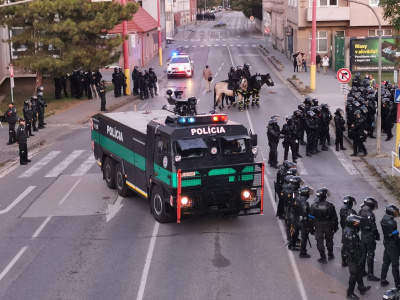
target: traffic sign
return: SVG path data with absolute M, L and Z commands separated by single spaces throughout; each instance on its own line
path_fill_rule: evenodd
M 348 83 L 350 81 L 351 77 L 351 73 L 349 69 L 343 68 L 341 69 L 339 69 L 337 73 L 337 79 L 342 83 Z
M 349 89 L 349 88 L 348 84 L 342 84 L 344 83 L 340 84 L 340 90 L 341 94 L 347 94 Z
M 400 89 L 396 89 L 395 94 L 395 100 L 394 98 L 395 101 L 393 102 L 398 103 L 400 103 Z
M 264 32 L 265 34 L 269 34 L 270 32 L 270 28 L 264 28 Z
M 10 74 L 10 78 L 13 78 L 14 76 L 14 69 L 12 64 L 9 65 Z

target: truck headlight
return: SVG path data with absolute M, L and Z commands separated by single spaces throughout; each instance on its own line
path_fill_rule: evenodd
M 242 192 L 242 198 L 247 199 L 251 196 L 251 195 L 250 191 L 249 191 L 246 190 Z
M 176 155 L 175 158 L 175 162 L 180 162 L 181 160 L 181 156 L 180 155 Z
M 258 148 L 257 147 L 253 147 L 252 150 L 253 155 L 256 156 L 258 153 Z
M 190 202 L 189 201 L 187 197 L 182 197 L 181 199 L 181 203 L 182 205 L 186 205 Z

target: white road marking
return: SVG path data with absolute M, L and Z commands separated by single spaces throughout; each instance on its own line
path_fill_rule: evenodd
M 0 210 L 0 215 L 8 212 L 20 202 L 26 196 L 37 186 L 29 186 L 26 190 L 15 199 L 8 207 L 3 210 Z
M 10 270 L 13 266 L 18 260 L 26 250 L 28 247 L 26 246 L 22 248 L 13 259 L 0 274 L 0 282 Z
M 142 109 L 149 103 L 145 103 L 141 108 Z
M 192 45 L 192 47 L 198 47 L 196 45 Z
M 350 175 L 359 175 L 359 172 L 349 158 L 345 155 L 343 151 L 335 151 L 335 149 L 334 147 L 330 147 L 332 151 L 336 156 L 348 173 Z
M 31 167 L 18 177 L 21 178 L 26 178 L 30 177 L 38 171 L 44 166 L 47 164 L 53 159 L 61 152 L 59 151 L 51 151 L 49 154 L 44 157 L 38 162 Z
M 224 47 L 227 45 L 225 44 L 221 45 Z
M 62 205 L 65 201 L 67 198 L 72 192 L 76 187 L 82 179 L 83 178 L 79 178 L 77 181 L 64 196 L 59 203 L 59 205 Z
M 241 47 L 241 45 L 236 45 L 237 47 Z
M 86 160 L 84 163 L 79 166 L 79 168 L 70 176 L 81 176 L 87 173 L 90 168 L 94 165 L 96 161 L 93 154 L 91 154 Z
M 45 220 L 39 227 L 35 232 L 31 238 L 32 239 L 36 238 L 44 228 L 50 220 L 52 218 L 51 214 L 50 216 L 48 216 Z
M 112 205 L 109 204 L 108 207 L 106 215 L 106 221 L 109 222 L 119 211 L 123 206 L 123 204 L 121 204 L 122 200 L 124 200 L 124 198 L 120 196 L 118 196 L 114 204 Z
M 293 252 L 287 248 L 286 248 L 289 258 L 299 290 L 301 297 L 302 300 L 307 300 L 308 298 L 301 278 L 300 273 L 298 269 L 297 264 L 294 258 Z M 274 213 L 277 209 L 276 203 L 275 203 L 272 190 L 268 180 L 268 176 L 264 175 L 264 180 L 266 187 L 270 200 L 272 206 L 274 211 Z M 285 229 L 282 222 L 281 222 L 277 219 L 278 224 L 280 229 L 283 240 L 286 240 L 286 234 Z M 253 134 L 255 133 L 250 117 L 248 110 L 246 110 L 246 113 L 250 127 L 251 131 Z M 261 154 L 262 156 L 262 151 Z M 264 161 L 264 156 L 263 159 Z
M 204 47 L 204 45 L 200 45 L 200 47 Z
M 144 292 L 148 276 L 148 274 L 151 262 L 154 249 L 157 236 L 159 227 L 159 223 L 157 222 L 156 221 L 154 227 L 153 231 L 152 236 L 146 258 L 146 262 L 143 271 L 142 275 L 139 289 L 138 294 L 136 299 L 138 300 L 142 300 L 144 295 Z
M 72 153 L 45 175 L 45 177 L 56 177 L 60 175 L 62 171 L 66 169 L 70 164 L 84 152 L 84 150 L 74 150 Z
M 298 159 L 296 164 L 298 168 L 299 170 L 300 168 L 300 175 L 308 175 L 308 173 L 304 166 L 303 162 L 299 159 Z
M 214 46 L 218 47 L 220 45 L 217 44 Z

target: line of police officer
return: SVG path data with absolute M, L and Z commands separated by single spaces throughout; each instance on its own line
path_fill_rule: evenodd
M 56 78 L 54 78 L 55 84 L 55 95 L 56 99 L 60 99 L 62 90 L 64 90 L 65 97 L 69 97 L 66 90 L 66 82 L 69 77 L 70 83 L 70 87 L 71 97 L 75 97 L 77 99 L 81 99 L 84 92 L 88 99 L 93 99 L 93 93 L 96 93 L 96 89 L 100 84 L 101 79 L 102 75 L 99 71 L 93 72 L 90 69 L 87 73 L 80 70 L 74 70 L 71 75 L 67 75 Z
M 307 201 L 313 193 L 313 189 L 308 186 L 301 187 L 302 181 L 297 171 L 295 162 L 285 160 L 278 171 L 275 183 L 275 192 L 279 198 L 276 216 L 285 221 L 286 232 L 289 250 L 300 251 L 299 258 L 311 258 L 307 251 L 307 240 L 309 243 L 309 233 L 315 236 L 320 257 L 317 261 L 323 264 L 327 264 L 327 260 L 334 260 L 333 245 L 333 236 L 339 229 L 339 222 L 342 229 L 342 267 L 349 266 L 349 285 L 346 295 L 347 299 L 359 299 L 354 293 L 356 282 L 361 295 L 365 294 L 372 287 L 363 285 L 363 276 L 367 276 L 367 281 L 380 281 L 382 287 L 389 284 L 386 278 L 390 264 L 392 265 L 392 272 L 396 288 L 400 287 L 399 267 L 400 241 L 395 218 L 399 216 L 399 209 L 394 205 L 388 205 L 385 210 L 386 214 L 381 221 L 385 249 L 380 279 L 374 275 L 374 261 L 376 242 L 380 237 L 376 224 L 376 220 L 373 210 L 379 209 L 377 201 L 370 196 L 365 199 L 358 214 L 352 207 L 356 202 L 354 197 L 348 195 L 343 198 L 343 205 L 340 210 L 340 223 L 337 215 L 335 206 L 326 198 L 330 196 L 328 189 L 324 187 L 317 190 L 316 197 L 311 207 Z M 387 295 L 396 295 L 396 290 L 389 290 Z M 300 233 L 300 248 L 298 247 L 299 239 Z M 327 245 L 325 251 L 324 239 Z M 395 298 L 383 298 L 387 299 L 397 299 Z
M 149 99 L 149 93 L 152 98 L 155 96 L 153 95 L 158 96 L 157 88 L 157 84 L 156 84 L 158 80 L 153 68 L 149 68 L 149 71 L 145 70 L 144 73 L 140 71 L 138 66 L 135 66 L 132 72 L 133 87 L 133 91 L 134 95 L 140 95 L 140 99 Z

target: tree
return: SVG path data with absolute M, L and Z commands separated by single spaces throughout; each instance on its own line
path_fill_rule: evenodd
M 400 1 L 398 0 L 380 0 L 379 3 L 379 7 L 380 5 L 383 9 L 383 17 L 385 20 L 389 20 L 389 23 L 398 34 L 400 31 L 400 12 L 398 8 L 399 7 Z
M 81 68 L 85 70 L 94 69 L 113 63 L 119 59 L 120 53 L 116 50 L 123 44 L 123 39 L 120 35 L 112 36 L 107 36 L 107 31 L 124 20 L 130 20 L 138 9 L 138 5 L 131 2 L 124 6 L 116 2 L 97 2 L 93 3 L 89 0 L 39 0 L 29 3 L 0 8 L 0 25 L 4 25 L 10 28 L 18 28 L 19 33 L 11 37 L 7 42 L 12 43 L 15 50 L 22 46 L 27 49 L 18 53 L 18 59 L 13 62 L 16 66 L 37 71 L 37 85 L 41 84 L 43 74 L 57 76 L 68 73 L 75 69 Z
M 256 18 L 262 19 L 262 0 L 231 0 L 230 6 L 232 10 L 238 11 L 242 11 L 244 15 L 248 18 L 251 16 L 258 17 Z M 259 13 L 257 16 L 256 12 L 261 12 L 261 18 L 259 17 Z

